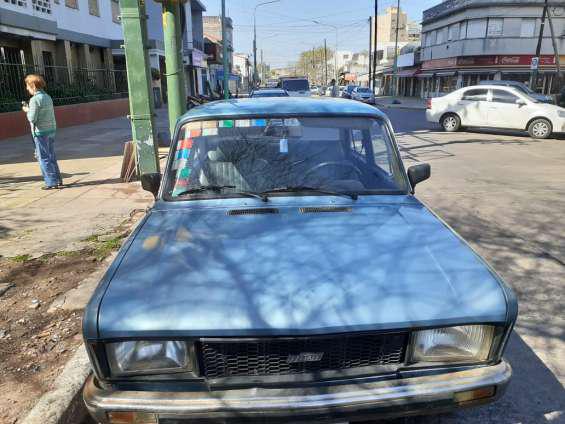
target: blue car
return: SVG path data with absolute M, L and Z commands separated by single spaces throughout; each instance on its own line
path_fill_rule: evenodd
M 179 119 L 164 174 L 143 175 L 142 186 L 155 195 L 155 204 L 128 239 L 97 288 L 85 312 L 83 333 L 94 373 L 84 387 L 84 400 L 92 416 L 100 423 L 332 422 L 429 413 L 487 403 L 500 397 L 511 377 L 511 367 L 502 357 L 517 315 L 517 301 L 512 291 L 463 240 L 414 196 L 415 187 L 430 176 L 430 165 L 403 166 L 389 120 L 376 107 L 344 99 L 266 98 L 214 102 L 195 108 Z

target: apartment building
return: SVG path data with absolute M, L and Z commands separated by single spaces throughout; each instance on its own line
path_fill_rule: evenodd
M 475 84 L 482 80 L 495 79 L 513 80 L 525 82 L 529 81 L 532 59 L 535 55 L 539 37 L 544 0 L 523 0 L 519 2 L 511 0 L 448 0 L 423 12 L 422 32 L 421 71 L 418 76 L 422 81 L 421 96 L 433 96 L 449 92 L 459 87 Z M 535 83 L 535 88 L 545 93 L 554 93 L 557 85 L 556 56 L 552 45 L 550 28 L 546 21 L 545 30 L 542 36 L 539 79 Z M 561 63 L 565 63 L 565 6 L 562 1 L 550 1 L 549 11 L 553 19 L 557 46 L 561 54 Z

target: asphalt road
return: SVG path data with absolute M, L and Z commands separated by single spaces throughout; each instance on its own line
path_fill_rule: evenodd
M 418 186 L 416 195 L 458 232 L 483 256 L 515 291 L 519 300 L 520 313 L 516 327 L 505 355 L 513 368 L 513 378 L 504 397 L 494 404 L 450 414 L 396 421 L 390 423 L 565 423 L 565 316 L 564 312 L 565 272 L 565 137 L 547 140 L 533 140 L 520 133 L 508 133 L 479 130 L 471 132 L 443 133 L 437 125 L 426 122 L 424 111 L 393 109 L 384 109 L 395 129 L 401 152 L 407 166 L 414 163 L 427 162 L 432 165 L 432 178 Z

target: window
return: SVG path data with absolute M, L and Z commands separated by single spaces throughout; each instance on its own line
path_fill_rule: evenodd
M 99 9 L 98 0 L 88 0 L 89 11 L 90 15 L 96 16 L 100 16 L 99 11 Z
M 521 30 L 520 37 L 534 37 L 535 34 L 536 20 L 535 18 L 531 19 L 530 18 L 526 19 L 522 19 L 521 26 Z
M 48 14 L 51 14 L 51 4 L 50 0 L 32 0 L 32 6 L 35 11 L 37 11 Z
M 444 38 L 445 32 L 443 28 L 438 30 L 437 29 L 437 34 L 436 43 L 438 44 L 442 44 L 446 41 Z
M 487 99 L 487 94 L 488 90 L 486 89 L 472 89 L 464 92 L 463 95 L 462 100 L 475 101 L 486 101 Z
M 460 25 L 461 24 L 458 23 L 454 24 L 449 27 L 448 38 L 449 41 L 456 40 L 459 38 L 459 31 Z
M 72 8 L 74 9 L 78 9 L 78 0 L 65 0 L 65 3 L 66 7 Z
M 489 37 L 499 37 L 503 35 L 503 33 L 504 19 L 500 18 L 489 18 L 488 22 L 487 35 Z
M 511 93 L 507 91 L 503 90 L 498 90 L 494 89 L 496 90 L 492 90 L 492 102 L 501 103 L 511 104 L 515 104 L 518 99 L 518 97 Z
M 436 44 L 437 31 L 432 31 L 428 33 L 429 44 L 427 45 L 432 46 Z
M 15 5 L 22 7 L 27 7 L 27 4 L 25 0 L 4 0 L 5 3 L 7 3 Z
M 116 23 L 120 23 L 120 18 L 119 20 L 120 13 L 120 9 L 118 0 L 111 0 L 112 18 L 113 22 Z
M 463 21 L 460 26 L 459 39 L 463 40 L 464 39 L 467 37 L 467 21 Z
M 474 19 L 468 21 L 467 32 L 467 39 L 480 38 L 484 38 L 486 34 L 487 23 L 487 19 Z

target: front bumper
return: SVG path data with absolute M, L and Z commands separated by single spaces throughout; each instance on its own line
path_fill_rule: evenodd
M 107 413 L 124 412 L 138 412 L 144 420 L 131 422 L 155 423 L 168 422 L 188 422 L 192 419 L 205 420 L 200 422 L 251 422 L 255 419 L 262 422 L 307 421 L 324 421 L 373 418 L 384 418 L 440 412 L 460 407 L 487 403 L 500 397 L 511 376 L 511 366 L 503 360 L 496 365 L 446 373 L 382 381 L 314 387 L 292 388 L 257 388 L 202 392 L 117 391 L 101 388 L 91 375 L 87 381 L 84 390 L 84 400 L 91 415 L 101 423 L 110 423 Z M 494 389 L 481 392 L 470 392 L 481 389 Z M 475 399 L 472 393 L 478 393 Z

